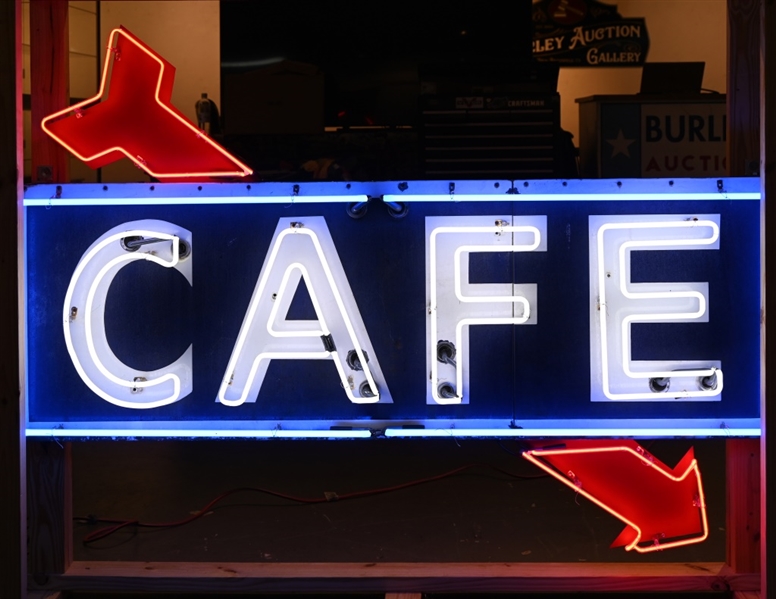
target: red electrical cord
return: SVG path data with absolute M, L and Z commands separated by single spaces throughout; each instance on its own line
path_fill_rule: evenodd
M 359 498 L 397 491 L 410 487 L 440 480 L 455 475 L 472 468 L 481 467 L 489 468 L 512 478 L 527 479 L 543 478 L 548 475 L 518 475 L 488 464 L 472 463 L 434 476 L 407 482 L 392 486 L 353 492 L 340 495 L 328 492 L 324 497 L 307 498 L 298 497 L 267 489 L 250 487 L 236 488 L 223 493 L 212 500 L 205 506 L 187 518 L 178 521 L 163 523 L 145 523 L 135 519 L 125 520 L 98 518 L 74 518 L 78 521 L 108 523 L 113 525 L 98 529 L 86 535 L 82 541 L 84 545 L 103 539 L 128 526 L 133 526 L 151 528 L 170 528 L 182 526 L 191 523 L 206 514 L 217 504 L 231 495 L 244 492 L 255 492 L 273 496 L 290 501 L 303 504 L 315 504 Z

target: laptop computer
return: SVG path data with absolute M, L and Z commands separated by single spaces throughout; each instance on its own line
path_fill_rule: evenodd
M 641 82 L 640 94 L 697 94 L 701 92 L 705 62 L 646 62 L 643 67 Z

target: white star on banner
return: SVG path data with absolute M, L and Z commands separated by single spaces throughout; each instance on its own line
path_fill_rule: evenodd
M 630 159 L 629 146 L 637 140 L 633 139 L 627 139 L 624 135 L 623 131 L 620 127 L 617 138 L 604 140 L 613 147 L 611 158 L 615 158 L 618 154 L 622 154 Z

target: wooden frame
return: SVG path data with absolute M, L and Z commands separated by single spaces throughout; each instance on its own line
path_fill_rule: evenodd
M 0 451 L 0 552 L 4 557 L 0 562 L 0 578 L 4 592 L 10 597 L 22 596 L 26 593 L 25 580 L 21 575 L 26 569 L 25 505 L 19 498 L 24 497 L 25 475 L 25 455 L 22 435 L 20 398 L 18 284 L 16 261 L 18 242 L 17 222 L 21 193 L 22 141 L 21 54 L 21 0 L 14 0 L 0 4 Z
M 664 564 L 548 563 L 537 564 L 455 563 L 309 563 L 301 564 L 207 563 L 73 562 L 62 576 L 54 578 L 48 588 L 75 588 L 87 590 L 170 591 L 290 592 L 364 593 L 385 592 L 534 592 L 631 591 L 750 591 L 759 588 L 759 574 L 735 574 L 722 563 Z
M 764 409 L 766 404 L 774 405 L 774 391 L 766 385 L 763 397 L 763 434 L 760 440 L 728 440 L 727 445 L 728 503 L 728 555 L 726 563 L 658 564 L 505 564 L 485 563 L 445 564 L 439 563 L 255 564 L 108 562 L 73 562 L 70 497 L 70 448 L 54 442 L 25 442 L 20 419 L 17 340 L 16 261 L 8 258 L 16 253 L 18 203 L 21 194 L 18 169 L 11 174 L 10 164 L 21 165 L 20 32 L 21 0 L 0 3 L 0 109 L 0 255 L 0 343 L 3 359 L 0 369 L 0 470 L 5 478 L 0 486 L 0 509 L 5 515 L 0 533 L 2 553 L 13 558 L 0 561 L 0 578 L 9 596 L 25 596 L 28 571 L 30 587 L 41 591 L 72 590 L 119 590 L 298 592 L 386 592 L 393 597 L 417 597 L 423 591 L 517 592 L 522 591 L 733 591 L 739 599 L 767 596 L 767 588 L 776 588 L 776 557 L 768 549 L 767 538 L 776 539 L 776 519 L 767 519 L 766 496 L 775 494 L 771 463 L 776 463 L 776 435 L 765 434 L 770 429 L 776 431 L 776 411 Z M 759 150 L 759 169 L 764 197 L 776 196 L 776 172 L 773 145 L 776 135 L 775 83 L 765 77 L 765 65 L 776 64 L 776 40 L 769 43 L 765 33 L 776 21 L 776 0 L 728 0 L 729 28 L 729 68 L 728 113 L 736 117 L 730 119 L 729 154 L 732 175 L 748 174 Z M 24 501 L 19 505 L 18 496 L 24 497 L 26 460 L 30 462 L 26 501 L 29 508 L 30 564 L 25 563 Z M 776 294 L 773 283 L 766 279 L 765 307 L 776 314 Z M 776 239 L 764 239 L 766 263 L 776 262 Z M 776 351 L 764 352 L 764 371 L 776 373 Z M 776 337 L 776 321 L 765 321 L 764 337 L 769 346 Z M 764 228 L 776 231 L 776 211 L 765 208 Z M 748 66 L 760 62 L 760 74 Z M 755 30 L 760 44 L 752 42 Z
M 773 35 L 776 24 L 776 0 L 761 0 L 760 45 L 760 104 L 759 108 L 760 120 L 760 172 L 761 190 L 765 199 L 763 203 L 763 227 L 764 259 L 766 267 L 764 316 L 768 312 L 776 314 L 776 278 L 767 276 L 776 262 L 776 240 L 773 235 L 766 236 L 764 231 L 773 231 L 776 226 L 776 209 L 769 204 L 776 195 L 776 83 L 772 73 L 776 60 L 776 40 Z M 763 356 L 764 388 L 761 399 L 762 435 L 760 441 L 761 467 L 760 505 L 762 521 L 760 526 L 762 575 L 761 586 L 762 597 L 767 597 L 769 592 L 776 593 L 776 545 L 776 518 L 769 518 L 767 498 L 776 498 L 776 411 L 773 407 L 776 400 L 776 385 L 768 385 L 769 377 L 776 373 L 776 351 L 772 348 L 776 343 L 776 319 L 764 319 L 764 336 L 765 348 Z

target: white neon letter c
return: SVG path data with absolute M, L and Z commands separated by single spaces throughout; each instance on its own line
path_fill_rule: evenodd
M 191 346 L 172 364 L 153 371 L 138 371 L 120 361 L 110 347 L 105 330 L 105 306 L 109 288 L 117 273 L 131 261 L 146 260 L 167 268 L 176 268 L 192 285 L 192 236 L 190 232 L 170 223 L 156 220 L 146 220 L 125 223 L 108 231 L 93 243 L 80 260 L 72 276 L 66 295 L 63 310 L 63 329 L 68 352 L 79 376 L 94 393 L 105 400 L 120 407 L 146 409 L 169 405 L 192 392 L 192 350 Z M 134 246 L 126 246 L 127 240 L 134 240 Z

